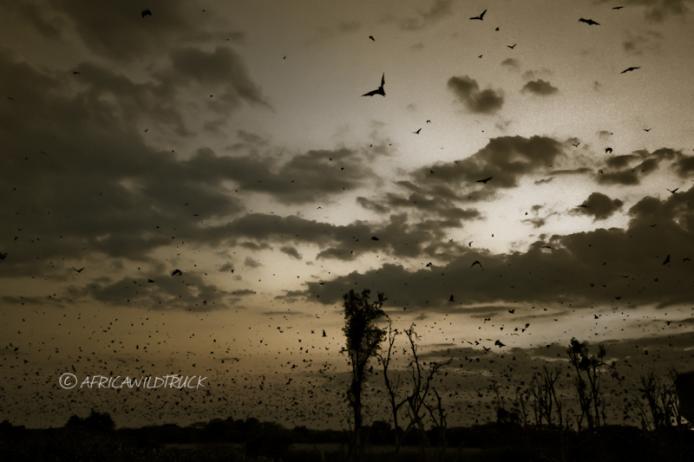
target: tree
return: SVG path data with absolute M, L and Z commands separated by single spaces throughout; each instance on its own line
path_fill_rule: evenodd
M 427 400 L 432 389 L 432 386 L 436 376 L 440 369 L 449 364 L 451 360 L 442 363 L 431 361 L 427 364 L 422 361 L 418 353 L 417 341 L 419 337 L 416 332 L 414 322 L 409 329 L 405 329 L 405 334 L 408 340 L 412 357 L 409 363 L 411 382 L 411 390 L 407 397 L 409 422 L 405 432 L 406 434 L 413 429 L 417 430 L 423 450 L 425 441 L 426 436 L 424 424 L 424 420 Z M 443 412 L 440 400 L 436 406 Z
M 601 381 L 601 369 L 605 364 L 606 349 L 603 345 L 599 346 L 597 354 L 590 353 L 587 342 L 581 342 L 573 337 L 567 350 L 568 356 L 576 374 L 575 382 L 581 413 L 578 419 L 578 426 L 580 431 L 584 420 L 587 420 L 588 429 L 591 430 L 605 423 L 605 403 L 602 396 Z
M 358 457 L 361 448 L 362 412 L 362 391 L 365 380 L 368 363 L 377 354 L 385 334 L 384 330 L 377 326 L 376 322 L 385 316 L 382 306 L 386 300 L 384 294 L 379 293 L 376 300 L 371 301 L 370 290 L 365 290 L 358 294 L 351 289 L 344 297 L 344 314 L 345 324 L 343 330 L 346 340 L 346 346 L 344 350 L 348 356 L 348 361 L 351 367 L 351 383 L 347 393 L 347 399 L 353 411 L 353 441 L 352 450 L 354 455 Z
M 556 423 L 562 428 L 563 422 L 562 404 L 558 396 L 556 389 L 556 384 L 560 376 L 560 370 L 550 368 L 545 365 L 540 372 L 535 373 L 530 384 L 529 394 L 531 407 L 533 411 L 536 426 L 546 425 L 551 426 L 555 423 L 554 418 L 556 414 Z
M 642 426 L 644 430 L 653 429 L 662 429 L 681 425 L 681 418 L 679 410 L 679 402 L 675 382 L 676 374 L 673 370 L 669 375 L 667 379 L 662 379 L 658 377 L 652 372 L 641 377 L 639 390 L 640 396 L 635 404 L 640 415 Z M 643 402 L 645 402 L 647 407 L 643 408 Z
M 396 375 L 395 379 L 392 378 L 390 368 L 394 353 L 394 347 L 396 339 L 399 334 L 399 330 L 392 328 L 392 323 L 389 319 L 386 335 L 386 341 L 387 347 L 384 353 L 378 355 L 379 361 L 382 367 L 384 382 L 386 390 L 388 394 L 395 437 L 395 454 L 399 453 L 400 447 L 402 430 L 399 423 L 399 414 L 401 409 L 407 402 L 407 397 L 398 398 L 398 394 L 400 382 L 399 377 Z

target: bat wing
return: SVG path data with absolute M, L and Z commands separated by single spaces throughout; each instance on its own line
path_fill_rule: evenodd
M 379 93 L 379 91 L 377 90 L 373 90 L 363 94 L 362 96 L 373 96 Z

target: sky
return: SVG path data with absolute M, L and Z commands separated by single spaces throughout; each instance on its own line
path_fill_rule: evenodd
M 96 407 L 111 412 L 120 426 L 252 416 L 292 425 L 338 428 L 345 425 L 342 295 L 351 289 L 386 293 L 389 318 L 401 329 L 415 323 L 427 358 L 454 358 L 441 387 L 448 390 L 453 423 L 488 419 L 489 400 L 474 397 L 496 380 L 510 393 L 544 364 L 564 363 L 562 352 L 572 337 L 604 344 L 626 376 L 688 368 L 694 349 L 694 169 L 692 0 L 292 1 L 204 1 L 162 0 L 105 2 L 0 0 L 0 279 L 2 403 L 0 417 L 29 426 L 61 425 L 71 415 Z M 209 376 L 210 389 L 186 393 L 61 390 L 56 381 L 65 370 L 80 376 L 178 373 Z M 379 417 L 379 378 L 374 374 L 369 418 Z M 378 88 L 384 75 L 383 95 L 361 96 Z

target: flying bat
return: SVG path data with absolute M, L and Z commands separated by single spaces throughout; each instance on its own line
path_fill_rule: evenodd
M 368 37 L 370 40 L 375 42 L 375 39 L 373 35 L 369 35 Z
M 376 89 L 368 92 L 362 95 L 363 96 L 368 96 L 370 97 L 376 95 L 380 95 L 384 97 L 385 97 L 385 92 L 384 88 L 385 82 L 384 72 L 382 75 L 380 86 Z
M 487 11 L 487 9 L 484 10 L 484 11 L 477 16 L 470 17 L 469 19 L 472 20 L 478 20 L 483 21 Z
M 512 44 L 514 45 L 507 45 L 508 48 L 512 50 L 517 46 L 517 43 Z
M 179 269 L 174 269 L 176 270 L 172 271 L 171 276 L 182 276 L 183 274 L 183 272 Z
M 600 25 L 601 24 L 592 19 L 588 18 L 580 18 L 578 21 L 586 24 L 590 26 L 596 25 Z
M 493 179 L 494 178 L 490 176 L 485 178 L 477 180 L 476 181 L 476 182 L 485 184 Z
M 143 19 L 148 16 L 152 16 L 152 13 L 150 9 L 146 9 L 141 11 L 141 16 Z
M 417 130 L 412 133 L 418 135 L 420 134 L 422 129 L 420 128 L 417 129 Z
M 621 74 L 626 74 L 624 73 L 632 72 L 636 70 L 640 69 L 640 66 L 630 66 L 622 71 Z

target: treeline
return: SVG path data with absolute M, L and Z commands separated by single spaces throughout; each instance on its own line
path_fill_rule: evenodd
M 391 438 L 397 453 L 405 437 L 411 443 L 414 437 L 421 447 L 435 445 L 445 451 L 451 437 L 447 422 L 447 409 L 443 394 L 439 392 L 439 375 L 450 365 L 450 361 L 424 361 L 419 353 L 415 324 L 402 331 L 395 330 L 383 307 L 387 299 L 381 292 L 373 299 L 368 289 L 358 293 L 350 289 L 344 296 L 344 332 L 346 340 L 344 351 L 351 369 L 351 382 L 346 394 L 346 400 L 352 410 L 352 427 L 351 450 L 353 459 L 360 459 L 366 443 L 362 413 L 363 392 L 367 380 L 380 380 L 386 389 L 390 411 Z M 531 427 L 566 432 L 574 430 L 592 432 L 608 424 L 606 409 L 607 400 L 605 384 L 612 379 L 617 387 L 624 387 L 625 377 L 619 373 L 616 362 L 607 363 L 607 350 L 602 344 L 592 348 L 589 344 L 573 338 L 567 346 L 563 367 L 546 364 L 534 374 L 529 384 L 518 385 L 511 397 L 503 392 L 498 382 L 492 382 L 497 424 L 527 429 Z M 685 426 L 676 386 L 677 373 L 673 371 L 666 378 L 650 373 L 641 377 L 639 388 L 630 394 L 624 394 L 623 413 L 624 423 L 637 421 L 643 430 L 660 430 Z M 578 409 L 570 408 L 558 392 L 561 378 L 566 375 L 567 363 L 570 369 L 568 386 L 573 389 Z M 394 374 L 392 363 L 396 350 L 396 340 L 403 336 L 406 374 Z M 380 367 L 380 374 L 373 374 L 374 367 Z M 497 340 L 497 347 L 505 346 Z

